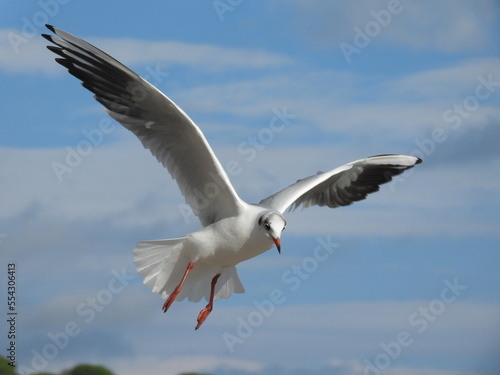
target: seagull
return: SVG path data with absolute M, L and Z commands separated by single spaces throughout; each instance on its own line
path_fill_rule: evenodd
M 228 298 L 234 293 L 244 293 L 244 288 L 235 266 L 274 247 L 281 253 L 281 235 L 286 226 L 285 211 L 317 205 L 334 208 L 365 199 L 368 194 L 378 191 L 381 184 L 391 181 L 392 177 L 422 162 L 418 157 L 390 154 L 373 156 L 351 162 L 327 172 L 321 172 L 298 181 L 255 204 L 249 204 L 240 198 L 202 132 L 186 113 L 164 94 L 131 70 L 98 48 L 71 34 L 50 25 L 45 25 L 54 35 L 41 34 L 52 44 L 46 47 L 59 56 L 55 60 L 81 81 L 83 86 L 94 94 L 94 98 L 103 105 L 106 112 L 138 137 L 144 147 L 149 150 L 168 171 L 177 184 L 187 203 L 204 228 L 179 238 L 138 242 L 134 251 L 134 263 L 145 284 L 165 299 L 162 309 L 165 313 L 175 300 L 180 301 L 186 298 L 195 303 L 203 298 L 209 302 L 199 313 L 195 330 L 200 327 L 212 311 L 214 300 Z

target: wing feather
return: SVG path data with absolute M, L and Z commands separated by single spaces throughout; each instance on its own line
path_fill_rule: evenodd
M 417 164 L 422 163 L 421 159 L 415 157 L 402 155 L 379 155 L 352 162 L 328 172 L 321 172 L 315 175 L 300 180 L 277 193 L 261 201 L 259 205 L 282 212 L 288 209 L 293 210 L 300 206 L 307 207 L 318 205 L 332 208 L 349 205 L 356 201 L 365 199 L 368 194 L 378 191 L 380 185 L 391 181 L 392 177 L 401 173 Z
M 55 45 L 47 48 L 58 55 L 57 62 L 68 69 L 69 73 L 81 80 L 84 87 L 94 93 L 94 98 L 105 107 L 108 114 L 137 136 L 144 146 L 165 166 L 176 181 L 187 202 L 205 226 L 224 218 L 237 215 L 241 207 L 241 201 L 230 182 L 228 177 L 201 131 L 191 119 L 172 101 L 153 86 L 118 61 L 92 45 L 60 29 L 46 25 L 55 35 L 42 35 Z

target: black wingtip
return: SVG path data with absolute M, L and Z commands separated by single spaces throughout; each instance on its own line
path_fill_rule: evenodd
M 73 68 L 73 64 L 68 60 L 64 58 L 55 58 L 55 61 L 69 70 Z
M 52 52 L 57 53 L 62 50 L 60 47 L 52 46 L 53 45 L 48 45 L 47 48 L 48 49 Z
M 416 165 L 420 164 L 424 161 L 422 159 L 418 158 L 417 159 L 417 160 L 415 164 Z
M 41 36 L 50 42 L 53 42 L 52 37 L 51 35 L 45 34 L 41 34 Z
M 392 156 L 397 156 L 397 154 L 380 154 L 376 155 L 373 155 L 368 158 L 371 158 L 381 157 Z
M 45 24 L 45 27 L 51 31 L 51 32 L 56 33 L 54 26 L 53 26 L 49 24 Z

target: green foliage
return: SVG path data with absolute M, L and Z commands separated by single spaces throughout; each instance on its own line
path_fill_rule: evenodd
M 72 369 L 68 372 L 68 375 L 114 375 L 114 373 L 104 367 L 99 365 L 81 364 L 82 365 L 78 365 Z
M 73 369 L 63 371 L 60 375 L 116 375 L 111 371 L 105 367 L 98 365 L 83 364 L 75 366 Z M 0 375 L 17 375 L 15 368 L 9 365 L 9 361 L 6 357 L 0 356 Z M 57 374 L 44 372 L 33 374 L 36 375 L 55 375 Z M 182 375 L 195 375 L 195 373 L 188 373 Z M 201 375 L 207 375 L 205 374 L 198 374 Z
M 69 370 L 66 370 L 61 373 L 61 375 L 115 375 L 112 371 L 100 365 L 80 364 Z M 4 357 L 0 356 L 0 375 L 17 375 L 15 368 L 9 365 L 9 361 Z M 185 372 L 177 375 L 210 375 L 210 374 L 194 372 Z M 57 375 L 52 373 L 48 373 L 37 373 L 33 375 Z
M 16 375 L 15 368 L 9 365 L 9 361 L 7 358 L 0 356 L 0 375 Z

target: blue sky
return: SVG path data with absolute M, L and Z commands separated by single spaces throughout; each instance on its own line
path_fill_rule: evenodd
M 2 286 L 6 278 L 7 263 L 17 264 L 17 358 L 20 372 L 60 371 L 81 362 L 101 363 L 121 375 L 141 373 L 173 375 L 183 371 L 200 371 L 226 375 L 277 374 L 415 374 L 448 375 L 497 373 L 500 366 L 499 181 L 500 49 L 500 3 L 492 1 L 403 1 L 341 2 L 271 1 L 143 2 L 42 0 L 0 4 L 0 73 L 3 122 L 0 128 L 0 237 Z M 216 302 L 214 311 L 199 331 L 194 331 L 196 316 L 205 303 L 176 302 L 166 315 L 161 312 L 162 300 L 143 285 L 133 266 L 131 252 L 136 241 L 177 237 L 200 228 L 198 220 L 186 210 L 176 184 L 134 136 L 110 120 L 88 92 L 56 62 L 45 46 L 42 23 L 50 23 L 89 41 L 135 70 L 179 104 L 201 128 L 224 166 L 238 164 L 238 168 L 230 177 L 241 197 L 255 203 L 300 178 L 364 157 L 384 153 L 401 153 L 423 157 L 424 163 L 363 201 L 348 207 L 332 210 L 317 207 L 288 214 L 281 255 L 272 250 L 237 267 L 247 293 Z M 2 343 L 6 335 L 6 303 L 0 305 Z M 270 123 L 280 114 L 283 126 L 273 132 Z

